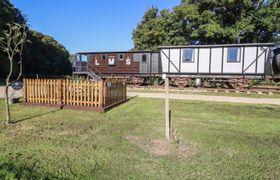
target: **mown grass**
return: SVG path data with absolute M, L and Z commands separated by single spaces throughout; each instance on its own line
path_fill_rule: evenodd
M 170 93 L 177 94 L 197 95 L 203 95 L 216 96 L 220 96 L 237 97 L 254 98 L 280 98 L 280 94 L 278 93 L 274 93 L 271 95 L 270 95 L 266 93 L 260 94 L 255 93 L 257 92 L 251 92 L 251 94 L 247 94 L 246 92 L 234 93 L 236 92 L 209 92 L 205 92 L 187 91 L 172 91 L 171 89 Z M 163 90 L 140 89 L 129 89 L 128 92 L 135 92 L 152 93 L 163 93 L 165 92 L 163 88 Z
M 20 105 L 12 105 L 12 112 L 15 123 L 6 128 L 1 127 L 0 138 L 0 178 L 21 178 L 32 179 L 43 178 L 58 179 L 62 178 L 71 179 L 172 179 L 265 179 L 280 179 L 280 168 L 279 164 L 280 158 L 280 106 L 234 104 L 185 101 L 171 101 L 172 117 L 172 123 L 177 132 L 178 139 L 185 143 L 196 147 L 197 155 L 184 158 L 178 158 L 171 156 L 157 156 L 146 152 L 129 142 L 124 138 L 130 135 L 148 139 L 160 139 L 164 137 L 165 126 L 164 115 L 164 101 L 157 99 L 148 99 L 134 98 L 128 102 L 106 113 L 100 113 L 66 110 L 59 110 L 42 107 L 24 107 Z M 4 120 L 4 102 L 0 99 L 0 119 Z

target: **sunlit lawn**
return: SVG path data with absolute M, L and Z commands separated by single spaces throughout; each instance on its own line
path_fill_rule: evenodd
M 128 102 L 106 113 L 101 113 L 66 110 L 59 110 L 42 107 L 24 107 L 20 105 L 12 105 L 13 120 L 17 122 L 4 129 L 1 125 L 0 140 L 0 178 L 21 177 L 36 179 L 40 177 L 51 178 L 66 178 L 74 179 L 78 178 L 117 179 L 203 179 L 207 178 L 214 179 L 280 179 L 280 106 L 252 105 L 217 103 L 193 101 L 171 101 L 172 117 L 173 128 L 177 131 L 178 140 L 197 149 L 196 155 L 183 158 L 177 158 L 173 156 L 159 156 L 147 152 L 126 140 L 126 136 L 135 136 L 147 139 L 163 139 L 165 134 L 164 105 L 164 100 L 134 98 Z M 0 99 L 0 119 L 4 120 L 4 102 Z
M 196 95 L 200 95 L 219 96 L 224 96 L 233 97 L 258 98 L 280 98 L 280 94 L 279 92 L 275 93 L 273 93 L 270 95 L 267 93 L 258 94 L 257 92 L 250 92 L 250 94 L 247 94 L 247 92 L 241 92 L 237 93 L 232 90 L 228 92 L 223 91 L 215 92 L 213 90 L 211 91 L 208 90 L 208 92 L 194 91 L 197 89 L 193 89 L 193 92 L 190 88 L 189 91 L 185 90 L 186 91 L 178 91 L 178 89 L 172 91 L 171 89 L 170 93 L 177 94 Z M 146 89 L 130 89 L 127 91 L 132 92 L 151 93 L 163 93 L 165 92 L 164 89 L 160 90 L 152 89 L 148 89 L 148 88 Z

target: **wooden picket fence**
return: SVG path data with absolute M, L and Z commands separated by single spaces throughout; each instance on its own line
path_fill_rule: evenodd
M 94 110 L 99 111 L 104 111 L 112 106 L 113 106 L 126 100 L 127 99 L 126 92 L 126 83 L 124 79 L 109 79 L 97 81 L 84 80 L 62 79 L 24 79 L 24 100 L 26 104 L 40 104 L 63 107 L 63 108 L 78 109 Z
M 105 83 L 105 88 L 106 86 L 105 93 L 105 98 L 104 102 L 106 107 L 111 105 L 117 102 L 122 101 L 127 98 L 127 93 L 126 82 L 122 79 L 114 79 L 113 81 L 109 80 L 106 80 Z

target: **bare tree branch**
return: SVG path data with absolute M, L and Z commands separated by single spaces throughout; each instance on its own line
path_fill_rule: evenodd
M 10 121 L 10 113 L 8 91 L 9 86 L 16 81 L 19 80 L 22 74 L 22 56 L 24 45 L 26 41 L 27 35 L 27 26 L 15 23 L 10 24 L 11 23 L 7 24 L 7 30 L 3 32 L 4 37 L 0 39 L 0 49 L 7 54 L 7 56 L 9 60 L 9 72 L 6 79 L 5 94 L 6 115 L 6 125 L 8 125 Z M 18 62 L 20 69 L 16 79 L 13 81 L 10 80 L 13 73 L 13 63 Z M 16 60 L 16 56 L 19 56 L 19 60 L 17 62 Z
M 18 49 L 19 56 L 20 60 L 19 58 L 20 71 L 17 78 L 13 81 L 12 80 L 11 84 L 19 80 L 22 74 L 22 64 L 23 64 L 22 60 L 22 56 L 24 45 L 24 44 L 26 41 L 27 34 L 26 30 L 27 31 L 26 27 L 23 27 L 22 32 L 23 30 L 22 35 L 22 37 L 20 41 L 20 43 L 18 43 L 19 48 Z

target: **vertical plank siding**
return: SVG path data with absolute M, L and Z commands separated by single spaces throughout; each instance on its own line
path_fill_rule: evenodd
M 107 79 L 109 80 L 105 80 L 104 84 L 105 90 L 105 97 L 104 102 L 105 100 L 105 106 L 109 106 L 111 105 L 127 99 L 126 92 L 126 83 L 124 80 L 120 79 Z
M 107 107 L 123 101 L 127 99 L 126 92 L 126 84 L 124 79 L 108 79 L 104 81 L 77 80 L 67 79 L 24 79 L 24 100 L 26 103 L 47 104 L 63 106 L 75 106 L 82 107 L 101 108 L 105 109 Z

